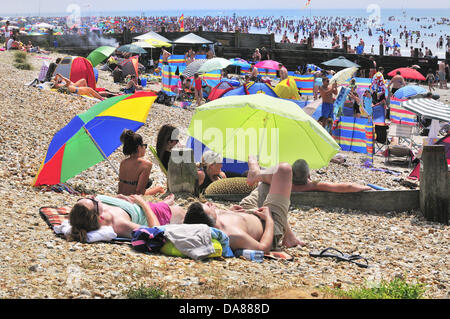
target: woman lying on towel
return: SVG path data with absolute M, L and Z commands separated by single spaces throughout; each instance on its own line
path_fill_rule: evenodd
M 65 93 L 73 93 L 81 95 L 85 95 L 91 97 L 96 98 L 100 100 L 104 100 L 104 98 L 97 92 L 90 87 L 88 87 L 85 79 L 81 79 L 76 82 L 73 82 L 59 74 L 56 74 L 53 81 L 53 88 L 55 88 L 59 91 Z
M 99 229 L 103 226 L 111 226 L 118 237 L 132 238 L 132 232 L 142 226 L 151 227 L 173 223 L 181 224 L 184 219 L 185 213 L 183 208 L 174 204 L 174 195 L 170 194 L 164 201 L 158 203 L 146 202 L 141 196 L 137 195 L 126 196 L 120 195 L 113 197 L 102 195 L 79 199 L 69 213 L 69 222 L 71 226 L 71 232 L 67 239 L 82 242 L 87 242 L 87 233 Z
M 120 140 L 123 144 L 123 154 L 129 157 L 121 161 L 119 172 L 119 177 L 118 194 L 127 195 L 135 194 L 142 195 L 153 195 L 157 193 L 164 193 L 164 189 L 161 187 L 150 188 L 152 184 L 150 177 L 152 166 L 152 162 L 145 158 L 147 144 L 143 144 L 143 139 L 141 135 L 125 128 L 120 137 Z

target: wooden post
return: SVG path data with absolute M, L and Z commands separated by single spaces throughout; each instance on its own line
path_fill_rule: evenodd
M 194 160 L 194 156 L 193 149 L 187 148 L 180 148 L 171 150 L 171 156 L 168 165 L 168 191 L 175 194 L 178 193 L 188 193 L 198 197 L 199 193 L 198 177 L 197 170 Z
M 420 208 L 426 220 L 430 221 L 439 222 L 448 225 L 448 169 L 444 145 L 432 145 L 430 146 L 424 146 L 423 149 L 420 165 Z

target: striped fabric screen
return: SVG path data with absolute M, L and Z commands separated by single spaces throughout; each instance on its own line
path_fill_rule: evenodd
M 289 70 L 288 74 L 289 76 L 294 78 L 298 88 L 301 95 L 306 96 L 313 96 L 314 79 L 314 75 L 299 75 Z
M 182 73 L 185 67 L 179 66 L 162 65 L 162 91 L 168 95 L 171 96 L 176 95 L 175 90 L 177 87 L 179 79 L 179 75 L 175 74 L 178 67 L 179 71 L 179 74 L 183 74 Z
M 271 78 L 276 78 L 277 76 L 277 72 L 274 70 L 266 69 L 262 68 L 258 68 L 258 74 L 262 76 L 267 76 Z M 241 67 L 241 75 L 249 75 L 251 72 L 251 68 L 247 67 Z
M 367 141 L 366 130 L 368 125 L 372 126 L 371 121 L 366 118 L 361 118 L 341 116 L 336 127 L 332 132 L 332 134 L 336 141 L 340 146 L 343 151 L 350 151 L 367 154 Z M 370 121 L 370 124 L 367 123 Z M 372 149 L 373 151 L 373 144 Z
M 394 97 L 391 97 L 390 102 L 390 119 L 392 123 L 399 124 L 414 126 L 416 125 L 417 119 L 417 115 L 403 108 L 401 105 L 402 102 L 407 101 L 403 99 L 398 99 Z

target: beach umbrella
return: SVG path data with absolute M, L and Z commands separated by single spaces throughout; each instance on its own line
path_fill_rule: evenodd
M 136 41 L 138 42 L 133 42 L 132 44 L 140 47 L 146 49 L 146 48 L 150 48 L 151 49 L 156 48 L 156 47 L 152 45 L 145 41 Z
M 196 59 L 188 65 L 187 66 L 184 70 L 182 74 L 186 77 L 188 78 L 194 76 L 195 73 L 199 73 L 198 71 L 203 64 L 208 60 L 206 59 Z
M 155 38 L 152 38 L 148 39 L 141 40 L 144 41 L 156 48 L 163 47 L 170 47 L 173 45 L 169 43 Z
M 388 73 L 388 76 L 393 77 L 397 74 L 398 70 L 399 71 L 402 77 L 406 79 L 419 80 L 424 81 L 426 80 L 424 76 L 421 73 L 416 70 L 412 68 L 397 68 Z
M 279 70 L 279 62 L 271 60 L 264 60 L 255 64 L 255 67 L 260 68 L 275 70 Z
M 423 94 L 427 92 L 428 91 L 424 88 L 416 85 L 408 85 L 399 89 L 394 93 L 394 97 L 398 98 L 399 99 L 405 99 L 419 94 Z
M 136 131 L 145 123 L 151 107 L 157 96 L 152 92 L 138 92 L 136 93 L 113 97 L 98 103 L 85 112 L 77 115 L 63 128 L 55 134 L 50 144 L 45 157 L 33 182 L 33 186 L 58 184 L 63 183 L 74 176 L 107 158 L 121 145 L 120 136 L 124 129 Z
M 42 28 L 43 29 L 52 29 L 56 27 L 52 25 L 47 23 L 38 23 L 32 26 L 35 28 L 40 29 Z
M 140 47 L 133 44 L 126 44 L 128 45 L 123 45 L 118 48 L 117 50 L 123 52 L 129 52 L 137 54 L 146 54 L 147 52 L 146 50 Z
M 403 107 L 407 110 L 419 115 L 429 118 L 447 122 L 450 122 L 450 106 L 443 103 L 435 100 L 431 98 L 418 98 L 402 102 L 401 105 Z
M 233 66 L 241 67 L 245 67 L 250 68 L 251 66 L 249 62 L 243 59 L 239 58 L 235 58 L 228 60 L 233 63 L 230 64 Z
M 109 46 L 102 46 L 94 50 L 87 56 L 87 60 L 91 62 L 93 67 L 95 67 L 106 59 L 113 54 L 116 49 L 115 47 Z
M 349 60 L 342 56 L 339 57 L 322 63 L 322 64 L 328 66 L 341 67 L 345 68 L 354 67 L 360 67 L 359 65 Z
M 229 96 L 214 100 L 196 108 L 188 129 L 190 136 L 203 143 L 209 148 L 227 158 L 247 162 L 249 155 L 257 155 L 262 167 L 270 167 L 282 162 L 286 162 L 292 165 L 297 159 L 302 158 L 306 160 L 311 168 L 317 169 L 327 165 L 331 159 L 341 148 L 320 124 L 302 110 L 296 103 L 264 94 L 253 94 L 251 95 Z
M 352 76 L 354 75 L 358 68 L 356 67 L 350 67 L 340 71 L 333 75 L 333 76 L 330 80 L 330 84 L 331 84 L 336 81 L 337 85 L 341 85 L 349 81 Z
M 172 41 L 168 39 L 153 31 L 149 31 L 149 32 L 133 38 L 133 39 L 141 41 L 142 40 L 150 40 L 154 39 L 159 40 L 163 42 L 169 43 Z
M 231 63 L 228 59 L 217 57 L 215 58 L 209 59 L 208 58 L 206 62 L 202 64 L 198 71 L 198 72 L 203 73 L 212 72 L 210 71 L 220 70 L 225 68 L 232 64 Z

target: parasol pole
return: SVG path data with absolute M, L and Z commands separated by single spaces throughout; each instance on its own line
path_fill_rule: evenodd
M 92 141 L 104 158 L 104 159 L 108 161 L 108 162 L 117 174 L 119 177 L 119 172 L 107 157 L 106 155 L 97 143 L 85 126 L 83 124 L 83 128 L 88 136 L 89 136 Z
M 258 162 L 259 162 L 261 151 L 263 143 L 265 136 L 266 129 L 267 125 L 267 121 L 268 115 L 266 115 L 266 116 L 263 121 L 264 121 L 264 126 L 262 135 L 258 151 L 257 158 Z

